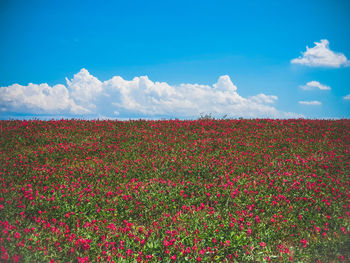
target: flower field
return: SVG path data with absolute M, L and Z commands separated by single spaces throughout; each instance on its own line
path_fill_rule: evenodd
M 94 121 L 72 120 L 48 121 L 1 121 L 0 156 L 0 262 L 269 262 L 350 262 L 350 168 L 350 120 L 208 120 L 186 121 Z

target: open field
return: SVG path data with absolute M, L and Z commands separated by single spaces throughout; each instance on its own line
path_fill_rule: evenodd
M 208 120 L 190 121 L 84 121 L 80 120 L 42 121 L 1 121 L 0 156 L 0 262 L 241 262 L 343 262 L 350 261 L 350 207 L 349 178 L 350 120 Z

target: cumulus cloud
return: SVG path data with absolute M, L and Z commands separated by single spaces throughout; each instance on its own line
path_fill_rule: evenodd
M 322 105 L 322 103 L 318 101 L 299 101 L 299 104 L 303 105 L 314 106 Z
M 76 104 L 73 99 L 70 98 L 69 92 L 65 86 L 60 84 L 51 87 L 47 84 L 34 84 L 30 83 L 26 86 L 16 84 L 6 87 L 0 87 L 0 106 L 2 106 L 3 111 L 10 111 L 32 113 L 61 113 L 84 114 L 90 111 L 81 106 Z
M 72 80 L 66 78 L 67 86 L 70 91 L 71 97 L 78 103 L 82 104 L 90 108 L 94 108 L 93 102 L 95 101 L 97 95 L 101 93 L 102 89 L 102 82 L 95 77 L 90 74 L 87 70 L 83 68 L 79 73 L 75 74 Z
M 75 74 L 72 79 L 66 79 L 67 85 L 58 85 L 51 87 L 46 84 L 22 86 L 17 84 L 6 87 L 0 87 L 0 108 L 10 112 L 35 113 L 71 114 L 81 116 L 102 116 L 124 118 L 134 117 L 147 118 L 167 117 L 190 118 L 195 118 L 204 113 L 209 113 L 216 117 L 227 115 L 231 117 L 253 117 L 292 118 L 304 117 L 302 115 L 286 112 L 282 112 L 271 106 L 278 98 L 273 95 L 260 94 L 247 98 L 240 96 L 237 91 L 237 87 L 233 84 L 229 76 L 221 76 L 215 84 L 209 85 L 186 83 L 178 85 L 171 85 L 165 82 L 154 82 L 146 76 L 135 77 L 131 80 L 126 80 L 119 76 L 115 76 L 108 80 L 102 82 L 90 74 L 86 69 L 82 69 L 79 73 Z
M 345 55 L 341 53 L 337 53 L 329 49 L 329 42 L 327 39 L 323 39 L 319 42 L 314 42 L 315 46 L 316 47 L 310 48 L 307 46 L 305 52 L 302 52 L 302 56 L 291 60 L 291 63 L 298 64 L 315 67 L 333 67 L 338 68 L 342 66 L 349 66 L 350 64 Z
M 311 82 L 307 82 L 306 85 L 300 86 L 301 89 L 306 90 L 314 90 L 316 87 L 316 89 L 325 90 L 330 90 L 332 89 L 328 86 L 320 83 L 321 82 L 315 81 L 309 81 Z
M 342 98 L 345 100 L 350 100 L 350 94 L 349 94 L 345 96 Z
M 109 97 L 115 98 L 113 105 L 121 117 L 125 112 L 138 113 L 149 116 L 160 115 L 169 116 L 193 117 L 198 116 L 202 113 L 211 113 L 215 116 L 222 116 L 226 114 L 230 116 L 263 117 L 301 117 L 298 115 L 293 115 L 293 113 L 284 113 L 271 106 L 266 104 L 271 102 L 277 100 L 277 96 L 272 96 L 260 94 L 249 99 L 244 98 L 237 93 L 237 88 L 232 82 L 229 76 L 221 76 L 213 86 L 187 83 L 174 86 L 164 82 L 153 82 L 145 76 L 141 77 L 137 77 L 129 81 L 125 80 L 120 77 L 114 77 L 103 84 L 108 93 L 114 95 Z
M 237 88 L 232 82 L 229 76 L 227 75 L 222 75 L 224 76 L 220 76 L 216 84 L 213 85 L 213 86 L 217 91 L 228 92 L 232 92 L 232 93 L 236 92 Z

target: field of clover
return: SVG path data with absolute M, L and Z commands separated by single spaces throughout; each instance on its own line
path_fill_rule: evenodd
M 178 120 L 156 121 L 87 121 L 79 120 L 39 121 L 1 121 L 0 154 L 0 262 L 270 262 L 350 262 L 350 256 L 350 153 L 350 120 L 273 120 L 269 119 L 251 120 L 224 120 L 202 119 L 183 121 Z

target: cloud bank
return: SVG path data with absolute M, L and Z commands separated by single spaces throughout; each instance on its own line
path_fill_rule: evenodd
M 332 89 L 328 86 L 320 83 L 321 82 L 315 81 L 309 81 L 311 82 L 307 82 L 306 85 L 300 86 L 301 89 L 306 90 L 312 90 L 316 89 L 323 90 L 330 90 Z
M 91 112 L 87 109 L 77 104 L 71 97 L 67 88 L 63 85 L 59 84 L 52 87 L 46 84 L 35 84 L 29 83 L 26 87 L 18 84 L 14 84 L 10 86 L 0 88 L 0 103 L 2 112 L 9 111 L 13 111 L 23 113 L 35 113 L 42 114 L 40 113 L 54 114 L 58 112 L 62 113 L 85 114 Z
M 93 117 L 99 118 L 102 116 L 112 118 L 196 118 L 202 114 L 211 114 L 215 117 L 221 117 L 225 114 L 229 117 L 272 118 L 297 118 L 303 116 L 288 112 L 279 111 L 271 105 L 277 101 L 277 96 L 272 95 L 260 94 L 247 98 L 240 96 L 237 91 L 237 87 L 232 82 L 229 76 L 225 75 L 220 77 L 216 83 L 212 85 L 189 84 L 171 85 L 165 82 L 153 82 L 146 76 L 136 77 L 131 80 L 126 80 L 119 76 L 115 76 L 108 80 L 103 82 L 94 77 L 84 68 L 71 79 L 66 79 L 67 85 L 58 84 L 52 87 L 46 84 L 29 84 L 25 86 L 16 84 L 6 87 L 0 87 L 0 115 L 13 113 L 20 114 L 39 114 L 66 116 L 73 116 L 78 118 Z
M 323 39 L 319 42 L 314 42 L 315 46 L 316 47 L 310 48 L 307 46 L 305 52 L 302 52 L 302 56 L 291 60 L 291 63 L 296 64 L 300 64 L 308 66 L 317 67 L 331 67 L 338 68 L 342 66 L 349 66 L 350 64 L 345 55 L 341 53 L 337 53 L 329 49 L 329 42 L 327 39 Z

